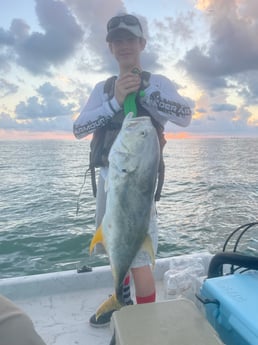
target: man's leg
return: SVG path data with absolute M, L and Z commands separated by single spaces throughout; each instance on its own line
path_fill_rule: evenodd
M 135 288 L 135 292 L 137 304 L 139 304 L 155 302 L 156 296 L 155 282 L 152 271 L 151 267 L 148 265 L 149 266 L 145 266 L 136 268 L 132 268 L 131 270 L 134 280 Z
M 149 254 L 141 249 L 136 256 L 132 263 L 131 267 L 131 271 L 133 276 L 135 287 L 136 302 L 139 304 L 146 303 L 155 302 L 156 296 L 155 280 L 153 274 L 151 264 L 151 259 Z M 158 244 L 158 233 L 156 209 L 155 204 L 153 204 L 148 234 L 149 234 L 152 240 L 153 250 L 155 255 L 156 255 Z

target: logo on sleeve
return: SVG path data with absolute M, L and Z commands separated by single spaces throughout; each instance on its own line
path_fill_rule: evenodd
M 171 115 L 175 115 L 179 117 L 185 117 L 190 115 L 191 114 L 190 109 L 188 106 L 182 105 L 176 102 L 171 101 L 164 98 L 161 98 L 159 90 L 155 92 L 153 92 L 150 96 L 150 104 L 157 109 L 157 110 Z

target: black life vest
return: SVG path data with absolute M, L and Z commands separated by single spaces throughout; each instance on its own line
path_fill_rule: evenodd
M 96 197 L 97 190 L 95 168 L 108 166 L 108 155 L 112 145 L 116 138 L 122 126 L 125 116 L 122 108 L 120 111 L 116 113 L 108 123 L 104 126 L 95 130 L 90 145 L 89 168 L 91 172 L 91 178 L 93 194 Z M 153 118 L 146 109 L 142 106 L 136 97 L 136 104 L 139 116 L 150 116 L 153 125 L 156 129 L 160 145 L 160 158 L 158 174 L 158 181 L 155 196 L 155 201 L 159 201 L 163 184 L 164 182 L 165 166 L 163 156 L 163 149 L 166 143 L 164 135 L 164 127 Z M 114 95 L 114 89 L 116 76 L 112 76 L 106 80 L 104 87 L 104 92 L 108 95 L 108 99 L 112 99 Z M 151 73 L 143 71 L 142 74 L 142 79 L 148 82 Z

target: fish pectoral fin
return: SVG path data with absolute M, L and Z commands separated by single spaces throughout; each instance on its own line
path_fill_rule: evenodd
M 152 240 L 149 234 L 147 234 L 145 239 L 142 245 L 142 250 L 146 251 L 150 256 L 152 264 L 153 269 L 155 265 L 155 256 L 153 247 Z
M 92 252 L 94 248 L 97 243 L 102 243 L 102 244 L 105 248 L 104 243 L 103 236 L 102 225 L 100 225 L 96 231 L 92 240 L 90 244 L 90 248 L 89 249 L 91 255 L 92 253 Z

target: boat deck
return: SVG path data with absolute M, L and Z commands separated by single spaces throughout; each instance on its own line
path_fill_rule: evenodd
M 112 334 L 109 327 L 101 328 L 94 328 L 89 325 L 88 320 L 102 301 L 104 301 L 112 291 L 112 287 L 108 288 L 99 288 L 98 291 L 92 289 L 88 290 L 65 293 L 58 295 L 48 295 L 38 298 L 38 297 L 21 300 L 16 303 L 27 312 L 33 320 L 35 327 L 47 345 L 81 345 L 85 344 L 90 345 L 109 345 Z M 162 291 L 162 283 L 158 281 L 158 291 Z
M 100 303 L 104 301 L 113 291 L 113 282 L 111 272 L 109 266 L 100 267 L 94 268 L 92 272 L 79 274 L 75 271 L 53 273 L 24 277 L 20 277 L 0 280 L 0 293 L 13 301 L 25 311 L 30 316 L 34 323 L 36 329 L 47 345 L 109 345 L 112 334 L 109 327 L 103 328 L 94 328 L 89 325 L 88 321 L 90 317 L 96 310 Z M 155 269 L 155 275 L 157 290 L 157 301 L 163 301 L 165 296 L 163 280 L 164 273 L 169 269 L 169 259 L 159 259 Z M 134 287 L 131 291 L 134 300 Z
M 111 337 L 111 332 L 109 327 L 102 329 L 94 329 L 89 325 L 88 320 L 95 310 L 99 303 L 105 299 L 112 290 L 111 288 L 98 289 L 97 295 L 95 290 L 76 291 L 76 292 L 63 293 L 59 295 L 47 295 L 39 298 L 37 297 L 18 301 L 18 305 L 22 307 L 31 317 L 38 332 L 45 341 L 47 345 L 72 345 L 89 344 L 103 345 L 109 344 Z

